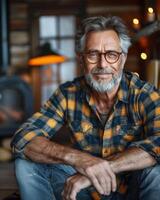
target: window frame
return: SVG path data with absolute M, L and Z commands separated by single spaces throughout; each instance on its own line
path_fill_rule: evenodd
M 29 9 L 30 17 L 29 21 L 30 21 L 30 33 L 31 39 L 30 37 L 31 45 L 31 52 L 30 57 L 34 56 L 36 53 L 37 48 L 39 44 L 39 18 L 41 16 L 55 16 L 74 15 L 76 18 L 76 28 L 79 23 L 84 15 L 85 11 L 85 6 L 83 5 L 81 0 L 77 2 L 73 1 L 71 5 L 53 5 L 53 1 L 52 3 L 46 3 L 44 7 L 44 4 L 32 4 Z M 34 99 L 34 110 L 37 111 L 40 109 L 41 105 L 42 89 L 42 85 L 41 74 L 39 69 L 35 67 L 33 67 L 31 71 L 32 86 Z M 58 68 L 58 78 L 60 84 L 60 72 Z M 77 74 L 79 74 L 79 70 L 77 67 Z

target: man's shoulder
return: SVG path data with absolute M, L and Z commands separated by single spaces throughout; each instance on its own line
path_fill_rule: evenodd
M 130 72 L 127 71 L 123 74 L 125 74 L 125 78 L 127 79 L 129 85 L 129 89 L 138 90 L 142 92 L 150 93 L 150 92 L 154 91 L 159 93 L 159 90 L 152 84 L 146 81 L 141 79 L 138 74 L 139 73 L 134 72 Z
M 72 93 L 79 91 L 81 91 L 85 86 L 85 81 L 84 76 L 79 76 L 81 77 L 77 77 L 72 80 L 73 81 L 68 81 L 64 83 L 60 84 L 60 85 L 59 87 L 61 91 L 70 92 L 74 92 Z

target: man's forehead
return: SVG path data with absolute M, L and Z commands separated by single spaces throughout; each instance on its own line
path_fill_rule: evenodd
M 86 42 L 86 47 L 87 49 L 94 48 L 99 48 L 103 46 L 103 48 L 113 47 L 113 48 L 115 47 L 116 48 L 120 46 L 120 42 L 119 38 L 117 34 L 114 30 L 107 30 L 105 31 L 91 32 L 87 35 Z
M 116 31 L 114 30 L 108 29 L 110 30 L 96 31 L 90 31 L 87 35 L 87 37 L 88 39 L 94 37 L 103 37 L 108 36 L 118 38 L 118 35 Z

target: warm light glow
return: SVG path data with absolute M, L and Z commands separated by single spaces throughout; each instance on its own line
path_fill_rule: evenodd
M 62 62 L 66 61 L 66 57 L 58 55 L 46 55 L 48 56 L 43 56 L 32 58 L 28 61 L 28 65 L 31 66 L 38 66 L 52 64 L 64 63 Z
M 136 18 L 133 19 L 133 24 L 137 24 L 135 25 L 139 24 L 139 20 Z
M 148 7 L 148 13 L 153 13 L 154 11 L 152 7 Z
M 155 19 L 155 15 L 154 11 L 152 7 L 148 7 L 147 11 L 148 9 L 147 16 L 147 21 L 149 22 L 153 22 Z
M 140 25 L 139 20 L 138 18 L 133 18 L 132 23 L 133 23 L 133 27 L 135 30 L 139 30 L 140 29 Z
M 140 56 L 142 60 L 146 60 L 147 58 L 147 54 L 143 52 L 142 52 Z

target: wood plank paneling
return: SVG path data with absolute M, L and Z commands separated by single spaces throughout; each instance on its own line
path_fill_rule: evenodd
M 8 196 L 12 194 L 13 193 L 18 191 L 18 186 L 16 181 L 14 169 L 14 165 L 13 162 L 9 162 L 5 163 L 0 163 L 0 200 L 4 199 L 3 198 Z

